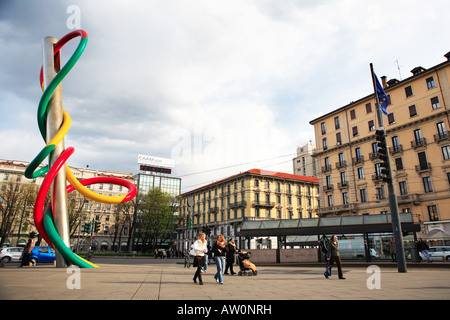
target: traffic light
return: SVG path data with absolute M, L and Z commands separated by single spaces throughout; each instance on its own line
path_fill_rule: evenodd
M 384 162 L 388 161 L 387 160 L 387 148 L 384 130 L 377 130 L 375 134 L 376 135 L 377 145 L 377 150 L 378 158 Z
M 97 233 L 98 233 L 98 232 L 100 228 L 100 223 L 99 221 L 95 221 L 94 224 L 94 232 Z
M 187 229 L 193 229 L 193 218 L 191 218 L 188 214 L 187 219 Z
M 207 225 L 206 225 L 202 227 L 202 232 L 206 234 L 208 236 L 209 236 L 211 231 L 209 226 Z
M 388 156 L 388 152 L 386 143 L 386 139 L 384 130 L 377 130 L 375 134 L 376 135 L 377 145 L 377 150 L 378 158 L 382 161 L 380 164 L 381 170 L 381 174 L 383 182 L 390 183 L 392 182 L 389 165 Z
M 91 222 L 86 223 L 84 225 L 84 229 L 83 231 L 87 233 L 90 233 L 91 231 L 91 226 L 92 226 Z

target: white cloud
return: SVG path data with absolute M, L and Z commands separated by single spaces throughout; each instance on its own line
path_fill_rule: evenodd
M 442 55 L 450 50 L 441 40 L 441 34 L 449 33 L 450 23 L 446 16 L 450 4 L 446 1 L 380 1 L 369 4 L 357 0 L 308 2 L 291 0 L 217 1 L 136 1 L 79 1 L 81 27 L 89 33 L 89 42 L 81 59 L 63 83 L 64 106 L 72 118 L 72 127 L 68 133 L 66 146 L 72 144 L 76 149 L 71 164 L 106 170 L 137 172 L 136 154 L 148 154 L 163 157 L 174 157 L 177 162 L 175 174 L 184 175 L 183 186 L 206 182 L 253 167 L 281 168 L 285 171 L 292 171 L 288 154 L 294 154 L 297 146 L 314 139 L 311 120 L 372 92 L 369 63 L 373 62 L 379 76 L 399 77 L 395 60 L 399 59 L 404 78 L 417 65 L 429 67 L 442 61 Z M 8 94 L 8 99 L 0 101 L 0 109 L 8 116 L 0 118 L 0 135 L 5 141 L 2 153 L 4 157 L 30 160 L 35 156 L 33 148 L 18 148 L 8 136 L 17 133 L 13 128 L 24 128 L 5 104 L 13 101 L 22 115 L 29 112 L 34 122 L 36 110 L 30 110 L 30 99 L 39 99 L 37 78 L 41 56 L 40 40 L 47 35 L 61 36 L 70 31 L 66 26 L 68 4 L 47 0 L 45 8 L 30 1 L 29 6 L 9 1 L 3 18 L 0 12 L 0 45 L 1 57 L 0 96 Z M 37 126 L 28 122 L 21 135 L 32 144 L 34 134 L 39 141 Z M 75 39 L 62 49 L 63 59 L 67 59 L 78 43 Z M 210 171 L 202 175 L 185 175 L 200 171 Z

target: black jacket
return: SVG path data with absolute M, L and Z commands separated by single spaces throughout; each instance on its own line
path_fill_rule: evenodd
M 225 248 L 220 247 L 217 243 L 218 242 L 214 242 L 212 246 L 212 247 L 211 251 L 213 252 L 215 257 L 218 256 L 226 256 L 226 255 L 228 251 L 228 247 L 229 246 L 225 245 Z

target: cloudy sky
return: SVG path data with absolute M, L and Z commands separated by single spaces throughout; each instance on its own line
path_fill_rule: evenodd
M 314 139 L 314 130 L 309 121 L 373 92 L 369 64 L 373 62 L 377 75 L 400 79 L 411 76 L 410 70 L 419 65 L 428 68 L 444 61 L 443 55 L 449 51 L 450 4 L 448 0 L 311 1 L 301 0 L 186 0 L 70 1 L 0 0 L 0 159 L 31 161 L 45 144 L 40 136 L 36 120 L 37 108 L 41 94 L 39 83 L 39 70 L 42 64 L 42 39 L 48 35 L 60 38 L 75 28 L 84 29 L 90 37 L 84 55 L 62 83 L 64 108 L 72 117 L 72 125 L 65 139 L 65 145 L 75 147 L 75 153 L 69 160 L 70 166 L 138 173 L 137 156 L 141 154 L 175 159 L 174 176 L 183 177 L 182 192 L 252 168 L 258 168 L 292 173 L 292 160 L 298 147 Z M 67 61 L 80 41 L 76 38 L 62 49 L 63 61 Z

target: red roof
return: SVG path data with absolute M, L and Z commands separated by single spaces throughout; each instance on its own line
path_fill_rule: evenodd
M 250 170 L 246 171 L 214 182 L 198 188 L 192 190 L 184 193 L 185 194 L 208 187 L 239 176 L 247 174 L 254 174 L 264 176 L 271 176 L 279 178 L 288 179 L 306 182 L 319 183 L 319 179 L 315 177 L 296 175 L 287 173 L 270 171 L 269 170 L 255 169 Z

